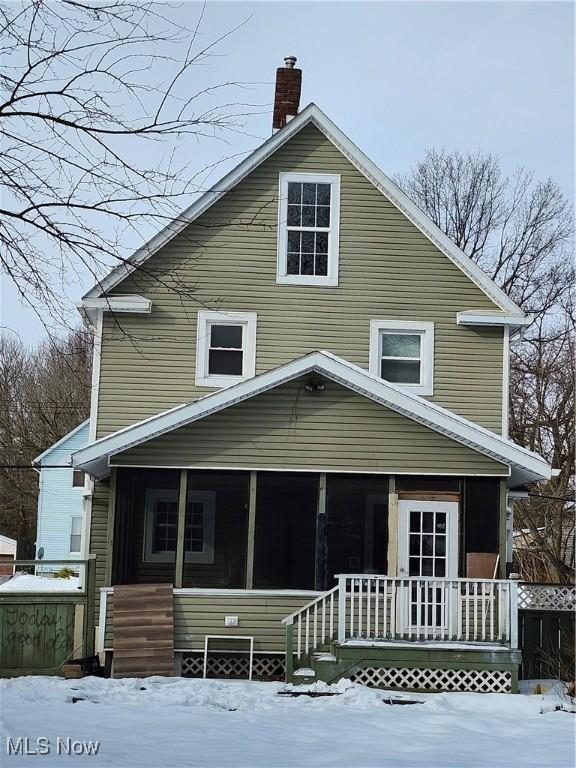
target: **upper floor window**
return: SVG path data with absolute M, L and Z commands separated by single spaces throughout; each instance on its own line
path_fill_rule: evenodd
M 245 313 L 202 311 L 198 313 L 197 336 L 196 385 L 221 388 L 255 376 L 256 324 L 257 313 Z
M 370 372 L 383 379 L 405 387 L 416 394 L 425 395 L 433 395 L 434 324 L 426 322 L 374 320 L 371 323 L 370 346 Z
M 278 238 L 278 263 L 277 282 L 310 285 L 336 286 L 338 281 L 339 221 L 340 197 L 340 175 L 281 173 L 280 178 L 280 192 Z

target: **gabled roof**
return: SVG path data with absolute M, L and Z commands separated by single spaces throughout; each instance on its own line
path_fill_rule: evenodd
M 311 124 L 318 128 L 361 173 L 375 186 L 503 311 L 521 319 L 525 314 L 477 265 L 443 233 L 439 227 L 334 124 L 315 104 L 311 103 L 301 112 L 247 157 L 179 216 L 130 257 L 128 261 L 119 265 L 93 287 L 83 298 L 97 298 L 117 286 L 121 281 L 221 198 L 304 127 Z
M 90 419 L 87 419 L 72 430 L 55 443 L 49 447 L 32 461 L 33 465 L 42 463 L 43 459 L 46 457 L 56 449 L 63 446 L 65 443 L 82 429 L 88 426 Z
M 509 466 L 512 474 L 512 486 L 550 477 L 551 469 L 542 457 L 427 400 L 373 375 L 365 370 L 330 353 L 321 351 L 312 353 L 272 370 L 189 403 L 185 403 L 104 437 L 73 454 L 73 464 L 100 479 L 108 474 L 110 457 L 127 449 L 203 418 L 309 373 L 317 373 L 460 443 Z

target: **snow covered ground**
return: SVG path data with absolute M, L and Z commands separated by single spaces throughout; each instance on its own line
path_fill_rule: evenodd
M 74 576 L 67 578 L 53 578 L 49 576 L 42 577 L 23 573 L 17 573 L 7 581 L 0 584 L 0 592 L 65 592 L 77 590 L 79 587 L 79 578 Z
M 71 680 L 41 677 L 0 680 L 0 764 L 5 768 L 12 766 L 99 766 L 153 768 L 306 768 L 310 766 L 326 768 L 438 768 L 513 767 L 570 768 L 574 765 L 574 715 L 564 711 L 553 711 L 558 701 L 555 696 L 490 694 L 429 694 L 421 705 L 389 706 L 384 700 L 400 695 L 362 687 L 345 681 L 331 688 L 341 695 L 319 698 L 278 696 L 286 685 L 268 683 L 160 678 L 117 680 L 90 678 Z M 9 743 L 16 746 L 18 737 L 28 737 L 29 750 L 35 749 L 38 736 L 50 739 L 50 754 L 43 756 L 6 755 Z M 65 751 L 81 741 L 100 741 L 97 756 L 69 757 Z M 415 695 L 403 694 L 404 698 L 420 698 Z M 73 697 L 84 699 L 73 704 Z

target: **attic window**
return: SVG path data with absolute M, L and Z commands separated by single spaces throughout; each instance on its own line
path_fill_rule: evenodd
M 196 368 L 196 386 L 220 388 L 230 386 L 255 375 L 256 313 L 245 313 L 201 311 L 198 315 Z
M 336 286 L 338 281 L 339 216 L 340 176 L 327 175 L 280 173 L 278 243 L 278 263 L 277 282 L 310 285 Z
M 370 346 L 370 372 L 378 377 L 407 389 L 416 394 L 423 395 L 433 395 L 433 387 L 434 323 L 425 322 L 374 320 L 371 323 Z

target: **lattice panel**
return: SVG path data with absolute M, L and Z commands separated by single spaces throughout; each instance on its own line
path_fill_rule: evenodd
M 518 603 L 520 609 L 535 610 L 574 611 L 576 607 L 576 587 L 569 585 L 553 585 L 522 583 L 518 585 Z
M 213 678 L 240 677 L 247 678 L 249 670 L 249 660 L 247 656 L 221 655 L 211 652 L 208 656 L 207 671 L 207 676 Z M 260 678 L 270 677 L 283 679 L 285 674 L 285 661 L 283 656 L 263 655 L 255 655 L 253 659 L 253 678 Z M 185 655 L 182 664 L 182 676 L 191 677 L 203 677 L 203 654 Z
M 501 692 L 510 693 L 512 680 L 510 672 L 498 670 L 440 669 L 431 669 L 421 668 L 413 669 L 393 667 L 388 668 L 380 667 L 367 667 L 350 676 L 352 681 L 371 687 L 377 687 L 431 691 Z

